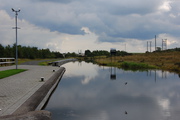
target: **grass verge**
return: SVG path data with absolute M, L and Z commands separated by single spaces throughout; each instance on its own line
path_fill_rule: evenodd
M 50 65 L 50 63 L 61 59 L 51 59 L 53 60 L 49 60 L 42 62 L 41 61 L 38 65 L 42 66 L 46 66 Z
M 0 71 L 0 79 L 14 75 L 25 71 L 27 70 L 23 69 L 9 69 L 11 70 Z
M 141 63 L 146 64 L 150 66 L 154 66 L 157 69 L 165 70 L 167 71 L 174 72 L 180 74 L 180 51 L 165 52 L 161 51 L 163 52 L 146 53 L 133 54 L 128 56 L 124 56 L 106 57 L 93 57 L 84 59 L 85 60 L 87 59 L 88 60 L 94 61 L 96 63 L 100 65 L 107 66 L 111 66 L 121 68 L 121 64 L 124 62 L 133 62 L 138 64 Z M 142 65 L 143 67 L 147 67 L 148 70 L 148 67 L 146 65 Z M 132 65 L 134 66 L 136 66 L 137 65 Z M 83 60 L 83 58 L 81 58 L 82 60 Z M 132 66 L 131 65 L 127 65 L 130 66 Z
M 122 64 L 121 62 L 121 66 L 120 64 L 121 68 L 125 69 L 129 70 L 127 69 L 133 70 L 137 70 L 150 69 L 154 69 L 157 67 L 143 63 L 127 62 L 123 62 Z

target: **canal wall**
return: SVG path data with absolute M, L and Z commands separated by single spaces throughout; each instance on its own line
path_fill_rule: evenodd
M 22 114 L 32 111 L 37 110 L 41 110 L 44 105 L 50 96 L 50 95 L 55 88 L 56 85 L 58 85 L 58 83 L 61 79 L 61 78 L 63 75 L 65 71 L 65 68 L 63 67 L 62 66 L 59 70 L 54 73 L 54 75 L 49 78 L 35 93 L 24 103 L 12 114 L 14 115 L 18 114 Z

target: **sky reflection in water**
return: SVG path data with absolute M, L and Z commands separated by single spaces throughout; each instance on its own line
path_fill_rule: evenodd
M 99 66 L 82 62 L 82 63 L 74 62 L 76 63 L 69 63 L 65 65 L 66 71 L 58 86 L 56 90 L 53 94 L 48 104 L 45 109 L 52 112 L 53 120 L 93 120 L 153 120 L 180 120 L 180 79 L 178 75 L 167 72 L 158 71 L 144 72 L 138 72 L 124 71 L 120 69 L 112 69 L 108 67 L 99 67 Z M 116 75 L 116 80 L 111 80 L 111 74 Z

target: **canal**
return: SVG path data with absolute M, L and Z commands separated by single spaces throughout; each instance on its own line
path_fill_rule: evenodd
M 55 91 L 52 95 L 45 109 L 51 112 L 53 120 L 180 120 L 180 77 L 176 74 L 158 70 L 148 71 L 135 71 L 137 72 L 129 71 L 125 71 L 121 69 L 108 67 L 100 67 L 91 63 L 80 62 L 71 62 L 63 65 L 66 69 L 66 71 L 58 86 Z

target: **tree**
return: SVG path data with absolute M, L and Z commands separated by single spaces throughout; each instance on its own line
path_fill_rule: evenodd
M 89 50 L 85 50 L 85 56 L 89 57 L 93 56 L 91 54 L 91 51 Z
M 13 48 L 9 45 L 5 47 L 4 53 L 4 57 L 15 57 L 15 55 L 13 51 Z
M 73 53 L 68 52 L 65 56 L 66 57 L 77 57 L 77 55 L 74 51 Z
M 63 55 L 59 52 L 52 52 L 52 53 L 55 57 L 53 58 L 63 58 Z
M 4 57 L 4 48 L 0 43 L 0 57 Z

